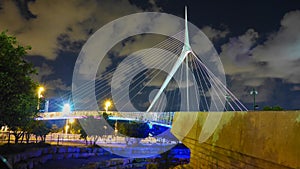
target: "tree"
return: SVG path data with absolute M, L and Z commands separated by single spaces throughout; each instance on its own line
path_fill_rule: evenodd
M 262 109 L 265 111 L 282 111 L 283 109 L 283 108 L 279 106 L 275 106 L 271 107 L 270 106 L 266 106 Z
M 265 111 L 271 111 L 272 109 L 272 107 L 268 106 L 266 106 L 262 109 Z
M 81 138 L 84 138 L 87 142 L 87 136 L 91 138 L 94 146 L 97 142 L 99 138 L 102 138 L 105 134 L 110 133 L 111 133 L 111 130 L 108 130 L 108 133 L 104 127 L 106 123 L 104 119 L 103 118 L 97 119 L 99 118 L 90 117 L 83 119 L 80 120 L 80 124 L 82 128 L 81 130 L 80 128 Z
M 284 109 L 282 107 L 278 106 L 273 106 L 273 110 L 276 111 L 282 111 Z
M 108 114 L 105 112 L 104 112 L 102 116 L 103 116 L 103 118 L 107 121 L 109 118 Z
M 34 121 L 33 131 L 32 132 L 36 137 L 36 141 L 37 143 L 37 138 L 40 137 L 43 143 L 44 141 L 45 143 L 46 135 L 50 132 L 51 128 L 47 127 L 46 123 L 43 121 Z
M 125 135 L 125 140 L 127 145 L 128 143 L 128 137 L 134 137 L 136 139 L 136 143 L 140 143 L 138 142 L 143 138 L 145 138 L 149 136 L 150 129 L 149 128 L 148 124 L 143 122 L 119 122 L 117 126 L 118 131 L 122 134 Z
M 72 125 L 71 133 L 78 134 L 80 134 L 80 138 L 85 140 L 87 146 L 88 143 L 87 138 L 88 136 L 84 129 L 82 127 L 78 119 L 75 119 L 73 124 Z
M 27 62 L 25 59 L 26 51 L 30 49 L 30 47 L 24 47 L 19 45 L 15 37 L 7 35 L 5 31 L 0 34 L 0 101 L 0 126 L 6 125 L 12 130 L 15 137 L 16 144 L 23 133 L 20 131 L 21 127 L 25 125 L 34 117 L 37 112 L 37 98 L 36 94 L 37 84 L 33 82 L 30 76 L 36 72 L 32 64 Z
M 80 132 L 79 135 L 80 133 L 80 138 L 84 139 L 86 143 L 87 146 L 88 143 L 87 138 L 87 134 L 84 129 L 80 129 L 79 132 Z
M 25 138 L 26 143 L 29 143 L 30 139 L 30 137 L 33 133 L 33 131 L 36 125 L 36 121 L 33 119 L 31 119 L 27 124 L 21 127 L 21 129 L 23 132 L 23 133 L 22 137 L 21 142 L 22 143 L 25 136 Z

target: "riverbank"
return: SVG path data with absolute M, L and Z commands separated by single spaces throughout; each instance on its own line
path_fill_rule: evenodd
M 162 154 L 158 155 L 148 158 L 125 158 L 113 154 L 100 147 L 82 147 L 60 146 L 52 146 L 48 144 L 31 144 L 27 145 L 9 145 L 1 146 L 0 149 L 5 151 L 1 151 L 7 159 L 9 163 L 13 165 L 14 169 L 53 169 L 51 168 L 60 169 L 90 169 L 103 168 L 103 166 L 106 168 L 146 168 L 147 165 L 157 166 L 156 168 L 162 168 L 158 166 L 173 166 L 180 164 L 189 163 L 190 151 L 186 147 L 182 145 L 178 145 L 174 147 L 170 150 Z M 123 148 L 117 147 L 109 147 L 115 151 L 130 151 L 130 149 Z M 144 149 L 139 149 L 140 152 L 143 153 Z

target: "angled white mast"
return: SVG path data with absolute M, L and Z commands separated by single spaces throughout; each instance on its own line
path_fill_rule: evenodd
M 185 6 L 185 37 L 184 35 L 185 39 L 184 42 L 183 51 L 189 52 L 192 51 L 190 46 L 189 39 L 189 35 L 188 31 L 189 32 L 188 28 L 187 13 L 187 6 Z
M 182 64 L 184 60 L 188 55 L 191 51 L 192 52 L 189 41 L 188 29 L 187 12 L 187 7 L 185 7 L 185 34 L 184 45 L 180 55 L 172 68 L 170 72 L 166 78 L 158 92 L 155 96 L 153 100 L 148 108 L 146 112 L 149 112 L 156 102 L 161 95 L 162 93 L 169 83 L 171 79 L 174 75 L 178 69 L 181 64 Z M 188 86 L 187 87 L 188 89 Z

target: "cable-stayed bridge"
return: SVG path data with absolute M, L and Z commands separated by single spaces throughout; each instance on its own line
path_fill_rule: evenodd
M 98 110 L 101 102 L 109 98 L 112 99 L 115 109 L 121 112 L 139 112 L 143 113 L 154 112 L 175 112 L 180 111 L 191 112 L 207 111 L 212 112 L 235 111 L 243 111 L 248 110 L 226 86 L 226 82 L 224 70 L 216 51 L 203 33 L 195 32 L 199 34 L 189 33 L 189 29 L 187 19 L 187 11 L 186 9 L 185 16 L 184 30 L 181 31 L 150 48 L 138 51 L 124 58 L 117 66 L 98 72 L 94 78 L 90 78 L 86 76 L 75 77 L 75 81 L 81 81 L 72 85 L 72 96 L 76 110 Z M 197 38 L 200 38 L 200 43 L 197 44 Z M 201 44 L 202 40 L 207 40 Z M 196 48 L 200 45 L 200 49 Z M 195 46 L 196 50 L 192 50 Z
M 202 129 L 203 133 L 200 136 L 199 141 L 203 142 L 210 136 L 216 128 L 223 114 L 213 112 L 236 111 L 247 111 L 247 109 L 226 86 L 226 80 L 223 66 L 217 53 L 213 46 L 204 34 L 200 31 L 189 31 L 189 25 L 187 19 L 187 9 L 185 15 L 184 30 L 180 31 L 172 36 L 167 38 L 151 48 L 138 51 L 126 57 L 117 66 L 98 72 L 92 69 L 92 72 L 97 72 L 95 77 L 83 74 L 80 70 L 73 69 L 81 76 L 73 76 L 73 81 L 78 82 L 72 84 L 72 96 L 67 95 L 62 98 L 72 98 L 75 109 L 80 111 L 74 111 L 74 117 L 80 118 L 84 117 L 86 110 L 92 110 L 89 115 L 99 115 L 100 110 L 99 106 L 108 98 L 112 100 L 114 107 L 117 111 L 113 117 L 119 117 L 133 119 L 140 119 L 127 112 L 132 112 L 147 120 L 155 122 L 157 116 L 167 119 L 171 119 L 166 123 L 170 124 L 173 118 L 169 118 L 166 112 L 182 112 L 177 116 L 176 123 L 173 123 L 172 130 L 178 132 L 183 136 L 187 134 L 197 119 L 197 112 L 201 111 L 210 112 Z M 56 118 L 67 118 L 67 116 L 59 115 Z M 90 56 L 86 50 L 80 53 Z M 83 64 L 88 61 L 81 60 L 78 62 Z M 150 112 L 163 112 L 161 113 L 152 113 Z M 44 116 L 51 116 L 51 113 Z M 98 46 L 93 43 L 93 47 Z

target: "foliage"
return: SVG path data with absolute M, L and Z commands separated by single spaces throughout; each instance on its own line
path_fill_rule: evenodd
M 80 138 L 85 140 L 85 141 L 87 145 L 87 138 L 88 136 L 84 129 L 82 127 L 79 121 L 79 120 L 76 119 L 72 125 L 71 133 L 78 134 L 80 134 Z
M 129 122 L 131 123 L 125 122 L 121 122 L 123 123 L 118 123 L 118 124 L 117 128 L 120 133 L 129 137 L 141 138 L 145 138 L 149 136 L 150 129 L 147 123 L 137 122 Z
M 18 130 L 29 122 L 36 113 L 37 101 L 36 90 L 37 86 L 36 82 L 35 84 L 29 76 L 36 72 L 32 65 L 25 60 L 26 50 L 30 49 L 30 47 L 24 47 L 18 44 L 16 38 L 12 36 L 6 35 L 6 32 L 2 32 L 0 35 L 0 94 L 0 125 L 6 125 L 13 131 L 16 137 L 21 137 L 20 132 Z
M 79 135 L 80 133 L 80 138 L 84 139 L 86 142 L 87 145 L 87 134 L 84 129 L 80 129 L 79 131 L 80 131 Z
M 33 134 L 33 129 L 34 131 L 36 121 L 33 119 L 31 119 L 27 124 L 21 127 L 21 130 L 24 131 L 23 133 L 25 136 L 26 143 L 29 143 L 30 136 Z M 22 138 L 22 140 L 21 143 L 23 140 Z
M 103 118 L 106 120 L 108 120 L 109 117 L 107 113 L 105 111 L 103 114 Z
M 283 109 L 283 108 L 279 106 L 275 106 L 271 107 L 270 106 L 266 106 L 262 109 L 265 111 L 282 111 Z
M 100 137 L 102 137 L 107 134 L 111 134 L 111 130 L 106 125 L 107 124 L 105 120 L 103 118 L 99 118 L 89 117 L 85 119 L 81 119 L 80 121 L 81 127 L 82 125 L 82 130 L 80 130 L 81 136 L 82 138 L 86 138 L 87 136 L 93 139 L 93 144 L 95 145 L 99 138 Z M 106 126 L 106 128 L 104 127 Z
M 46 135 L 50 132 L 51 128 L 49 128 L 46 124 L 46 122 L 42 121 L 34 121 L 33 126 L 32 134 L 34 134 L 37 138 L 38 136 L 41 137 L 43 143 L 44 142 L 45 142 Z

